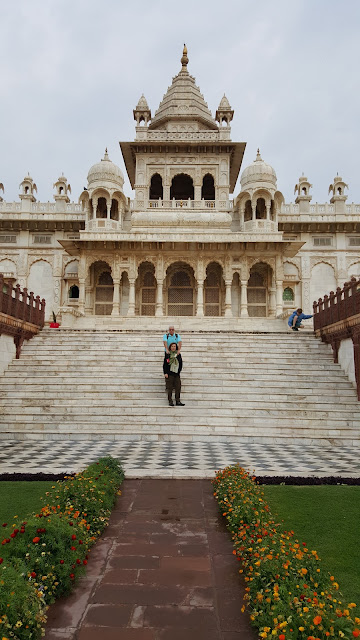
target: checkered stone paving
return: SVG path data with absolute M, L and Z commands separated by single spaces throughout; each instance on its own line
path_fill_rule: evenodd
M 100 440 L 24 441 L 2 441 L 0 449 L 0 474 L 11 473 L 69 473 L 78 471 L 100 457 L 110 455 L 120 460 L 128 478 L 152 477 L 157 478 L 202 478 L 213 477 L 214 471 L 230 464 L 237 463 L 259 476 L 280 476 L 360 478 L 360 461 L 356 451 L 348 447 L 339 447 L 281 443 L 276 444 L 236 442 L 186 442 L 123 440 Z

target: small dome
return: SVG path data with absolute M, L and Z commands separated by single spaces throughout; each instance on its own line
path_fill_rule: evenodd
M 221 100 L 218 108 L 219 112 L 221 110 L 231 110 L 231 107 L 229 102 L 225 94 L 224 95 Z
M 149 110 L 149 107 L 146 99 L 143 93 L 142 96 L 140 98 L 136 107 L 137 110 Z
M 277 178 L 275 170 L 268 164 L 262 160 L 259 150 L 258 150 L 256 158 L 251 165 L 245 168 L 241 176 L 240 181 L 242 190 L 246 190 L 248 188 L 255 188 L 259 186 L 262 186 L 266 188 L 276 188 L 277 184 Z
M 124 177 L 119 167 L 110 160 L 106 148 L 104 158 L 100 162 L 93 165 L 90 169 L 87 177 L 88 183 L 88 187 L 95 186 L 94 183 L 100 183 L 103 185 L 110 182 L 113 186 L 115 185 L 122 188 L 124 181 Z

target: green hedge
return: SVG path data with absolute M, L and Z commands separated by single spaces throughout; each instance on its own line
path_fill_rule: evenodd
M 329 638 L 341 638 L 351 640 L 360 636 L 360 618 L 356 616 L 356 603 L 343 603 L 338 584 L 332 575 L 323 570 L 317 552 L 307 548 L 306 544 L 295 539 L 293 531 L 283 531 L 280 524 L 275 521 L 265 500 L 263 492 L 252 476 L 237 465 L 228 467 L 218 472 L 213 482 L 215 498 L 231 532 L 234 545 L 234 553 L 243 565 L 239 572 L 244 574 L 246 584 L 245 601 L 242 610 L 248 609 L 252 623 L 258 629 L 260 638 L 272 638 L 282 640 L 325 640 Z
M 70 593 L 79 576 L 84 573 L 91 547 L 106 527 L 124 475 L 118 462 L 110 457 L 101 459 L 77 475 L 56 483 L 43 499 L 44 505 L 38 513 L 33 513 L 23 521 L 12 524 L 3 523 L 3 538 L 0 550 L 0 640 L 35 640 L 42 637 L 42 631 L 46 622 L 46 613 L 48 606 L 60 596 Z

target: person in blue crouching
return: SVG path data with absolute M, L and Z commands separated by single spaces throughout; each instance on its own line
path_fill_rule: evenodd
M 313 315 L 308 315 L 304 314 L 301 308 L 299 308 L 290 315 L 288 322 L 288 326 L 294 331 L 298 331 L 302 326 L 301 324 L 302 320 L 309 319 L 313 317 Z

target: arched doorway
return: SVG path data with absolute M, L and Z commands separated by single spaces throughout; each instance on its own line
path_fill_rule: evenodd
M 176 316 L 194 316 L 194 276 L 192 268 L 186 264 L 178 263 L 177 265 L 173 265 L 168 269 L 167 282 L 167 315 Z
M 162 178 L 159 173 L 155 173 L 151 178 L 149 193 L 149 199 L 152 200 L 163 199 L 163 189 Z
M 249 317 L 268 317 L 268 291 L 271 284 L 271 279 L 272 269 L 265 263 L 259 262 L 252 267 L 250 271 L 250 276 L 248 282 L 247 292 L 248 310 Z
M 189 199 L 194 200 L 194 187 L 192 178 L 186 174 L 182 173 L 176 175 L 172 180 L 170 191 L 170 199 L 183 200 L 187 200 Z
M 139 267 L 139 312 L 141 316 L 155 316 L 156 290 L 157 285 L 155 275 L 155 268 L 153 264 L 149 262 L 144 262 Z
M 201 198 L 205 200 L 215 200 L 215 190 L 214 179 L 212 175 L 210 174 L 206 174 L 203 178 L 202 189 L 201 194 Z
M 222 292 L 221 288 L 222 280 L 222 270 L 219 264 L 215 262 L 209 264 L 206 270 L 206 278 L 204 282 L 204 315 L 213 317 L 222 315 Z
M 94 265 L 95 285 L 95 315 L 111 315 L 113 304 L 113 290 L 114 288 L 110 268 L 106 263 L 97 263 Z

